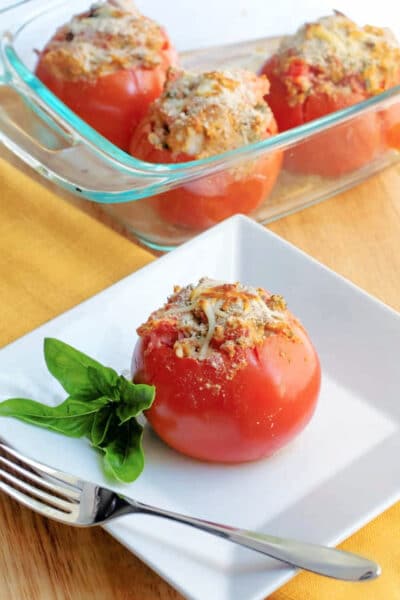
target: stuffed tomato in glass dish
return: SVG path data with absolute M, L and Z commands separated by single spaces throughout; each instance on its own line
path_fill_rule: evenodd
M 174 164 L 202 159 L 227 152 L 271 137 L 278 131 L 275 119 L 264 97 L 268 93 L 269 85 L 267 78 L 244 70 L 197 72 L 170 69 L 162 95 L 152 103 L 147 114 L 137 128 L 130 143 L 130 152 L 134 157 L 150 163 Z M 258 208 L 271 192 L 280 170 L 283 152 L 277 151 L 203 178 L 185 183 L 176 188 L 158 195 L 154 202 L 155 209 L 165 222 L 195 230 L 202 230 L 238 213 L 248 214 Z
M 191 457 L 207 461 L 233 463 L 256 460 L 274 453 L 289 442 L 306 426 L 316 407 L 320 386 L 321 372 L 318 356 L 305 330 L 298 320 L 288 309 L 282 296 L 272 294 L 261 288 L 203 278 L 197 284 L 175 289 L 163 307 L 152 313 L 147 321 L 138 328 L 139 339 L 133 353 L 132 372 L 134 382 L 155 385 L 156 393 L 154 403 L 145 415 L 159 437 L 172 448 Z
M 269 58 L 261 70 L 270 79 L 270 90 L 266 98 L 274 113 L 280 131 L 291 129 L 366 100 L 400 84 L 400 46 L 392 33 L 387 29 L 367 25 L 361 28 L 344 15 L 337 12 L 332 15 L 304 25 L 293 35 L 284 38 L 277 52 Z M 399 147 L 398 140 L 393 138 L 400 122 L 400 110 L 398 104 L 391 109 L 367 113 L 300 144 L 285 153 L 285 168 L 295 173 L 337 177 L 367 165 L 390 147 Z
M 69 22 L 59 28 L 40 54 L 36 70 L 37 77 L 57 96 L 78 115 L 106 138 L 127 152 L 130 139 L 135 128 L 146 112 L 150 103 L 161 94 L 168 67 L 177 63 L 177 54 L 170 42 L 164 29 L 151 19 L 142 15 L 131 0 L 109 0 L 91 5 L 90 9 L 73 17 Z
M 241 212 L 264 224 L 324 200 L 351 187 L 400 160 L 400 84 L 397 79 L 398 45 L 386 30 L 356 25 L 338 13 L 302 27 L 300 33 L 283 37 L 270 30 L 268 38 L 252 27 L 268 21 L 270 9 L 265 2 L 247 12 L 248 40 L 221 45 L 223 38 L 215 38 L 210 28 L 201 31 L 205 45 L 195 49 L 199 23 L 188 20 L 183 24 L 180 8 L 153 3 L 148 4 L 148 16 L 165 25 L 174 44 L 179 48 L 179 67 L 193 73 L 224 73 L 234 80 L 238 69 L 260 74 L 267 61 L 270 85 L 263 79 L 263 103 L 251 100 L 239 119 L 235 114 L 233 96 L 227 90 L 215 95 L 227 103 L 227 123 L 213 132 L 211 115 L 203 113 L 197 122 L 189 100 L 182 112 L 190 131 L 191 143 L 175 144 L 179 137 L 172 113 L 155 118 L 154 129 L 139 143 L 135 129 L 152 114 L 149 104 L 162 95 L 168 67 L 176 65 L 176 54 L 162 27 L 140 14 L 128 0 L 111 0 L 93 5 L 92 0 L 27 0 L 2 13 L 3 36 L 0 60 L 4 72 L 0 92 L 0 139 L 18 156 L 54 184 L 80 197 L 79 203 L 90 212 L 105 211 L 144 244 L 162 253 L 172 249 L 232 213 Z M 150 81 L 157 72 L 157 91 L 140 95 L 137 106 L 129 94 L 137 92 L 135 80 Z M 223 28 L 236 11 L 234 3 L 227 11 L 213 13 L 214 31 Z M 68 48 L 83 50 L 75 62 Z M 291 16 L 301 25 L 302 10 Z M 222 142 L 212 150 L 211 137 Z M 52 71 L 54 76 L 47 80 L 43 70 Z M 130 155 L 130 144 L 135 137 L 134 155 Z M 288 23 L 282 22 L 281 31 L 288 32 Z M 398 32 L 390 13 L 386 18 Z M 269 108 L 276 122 L 268 121 Z M 70 101 L 62 94 L 70 88 Z M 209 149 L 202 152 L 201 139 Z M 168 126 L 178 135 L 168 135 Z M 104 70 L 96 60 L 104 59 Z M 226 135 L 231 124 L 232 137 Z

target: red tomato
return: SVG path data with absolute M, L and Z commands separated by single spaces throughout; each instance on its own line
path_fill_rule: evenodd
M 400 150 L 400 103 L 396 101 L 396 103 L 381 113 L 382 117 L 384 121 L 384 129 L 386 136 L 386 143 L 388 147 L 396 150 Z
M 320 387 L 320 364 L 316 353 L 304 329 L 294 317 L 290 316 L 290 323 L 294 336 L 290 338 L 281 332 L 275 332 L 265 338 L 263 344 L 242 350 L 241 355 L 231 359 L 226 353 L 220 353 L 222 364 L 217 365 L 210 359 L 199 360 L 191 357 L 179 358 L 172 347 L 178 335 L 174 327 L 162 324 L 140 339 L 135 349 L 132 368 L 135 382 L 156 385 L 156 399 L 145 415 L 157 434 L 171 447 L 184 454 L 201 460 L 231 463 L 255 460 L 275 452 L 289 441 L 305 427 L 314 412 Z M 247 363 L 232 374 L 232 362 L 243 358 Z
M 292 171 L 307 174 L 316 174 L 324 176 L 337 176 L 356 169 L 373 159 L 382 149 L 381 130 L 379 120 L 376 114 L 370 114 L 351 122 L 325 132 L 288 150 L 285 155 L 285 167 Z M 268 76 L 271 85 L 268 101 L 282 131 L 298 126 L 365 99 L 362 95 L 353 94 L 330 96 L 321 93 L 309 95 L 304 102 L 293 105 L 289 104 L 287 90 L 283 80 L 276 76 L 274 69 L 276 60 L 272 58 L 264 65 L 262 72 Z
M 368 113 L 319 134 L 291 149 L 285 153 L 284 165 L 288 170 L 298 173 L 335 177 L 351 172 L 369 163 L 376 158 L 387 148 L 387 111 Z M 294 73 L 288 73 L 281 77 L 276 74 L 277 57 L 274 56 L 266 62 L 261 72 L 267 75 L 271 85 L 269 94 L 266 98 L 275 116 L 280 132 L 290 129 L 365 100 L 368 96 L 360 85 L 358 91 L 344 93 L 339 91 L 333 95 L 322 93 L 311 93 L 303 103 L 291 104 L 285 84 L 285 77 L 292 77 Z M 296 71 L 296 76 L 303 74 Z
M 211 226 L 235 214 L 240 213 L 248 214 L 258 208 L 271 192 L 279 173 L 282 161 L 282 152 L 278 151 L 270 155 L 256 159 L 251 163 L 246 164 L 194 181 L 183 184 L 177 188 L 158 195 L 156 205 L 159 213 L 166 222 L 192 229 L 200 230 Z M 130 145 L 130 153 L 137 158 L 151 163 L 171 163 L 186 162 L 195 158 L 186 154 L 174 155 L 168 150 L 160 150 L 153 146 L 148 138 L 150 127 L 148 122 L 145 118 L 135 132 Z M 266 133 L 265 138 L 277 133 L 276 121 L 272 119 L 270 128 Z
M 127 151 L 132 134 L 136 126 L 146 113 L 150 103 L 161 94 L 166 77 L 166 72 L 169 67 L 177 63 L 177 54 L 165 35 L 165 44 L 162 51 L 160 64 L 152 68 L 139 67 L 128 69 L 122 69 L 110 74 L 104 75 L 93 81 L 86 80 L 72 81 L 55 77 L 40 60 L 36 69 L 36 75 L 42 82 L 72 110 L 102 135 L 119 147 Z

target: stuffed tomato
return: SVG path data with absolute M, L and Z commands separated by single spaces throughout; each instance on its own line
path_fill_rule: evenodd
M 177 61 L 177 55 L 162 27 L 139 12 L 131 0 L 108 0 L 107 2 L 95 4 L 89 11 L 73 17 L 71 21 L 59 29 L 40 54 L 36 72 L 37 77 L 57 96 L 84 120 L 105 137 L 124 150 L 128 149 L 129 141 L 136 126 L 146 112 L 151 102 L 160 95 L 165 81 L 167 69 Z
M 267 75 L 270 81 L 270 91 L 267 97 L 281 131 L 287 130 L 356 104 L 382 92 L 400 83 L 400 49 L 398 43 L 387 29 L 369 26 L 360 27 L 339 12 L 305 25 L 294 35 L 284 39 L 278 51 L 264 65 L 261 72 Z M 334 177 L 353 171 L 369 163 L 391 145 L 390 136 L 394 125 L 400 122 L 400 111 L 397 106 L 386 110 L 366 113 L 317 135 L 287 151 L 285 157 L 285 167 L 294 172 Z
M 314 412 L 320 388 L 320 366 L 317 354 L 304 328 L 287 308 L 284 299 L 258 288 L 203 279 L 198 284 L 176 289 L 165 305 L 150 316 L 147 322 L 138 328 L 139 339 L 133 355 L 132 369 L 135 382 L 156 385 L 156 398 L 146 417 L 162 440 L 181 453 L 201 460 L 221 462 L 238 462 L 255 460 L 273 453 L 286 444 L 304 428 Z
M 264 99 L 269 87 L 268 80 L 246 71 L 193 73 L 171 70 L 162 95 L 151 106 L 148 114 L 137 128 L 130 145 L 130 153 L 137 158 L 151 163 L 178 163 L 205 158 L 263 140 L 277 133 L 276 122 L 268 105 Z M 191 181 L 157 196 L 155 204 L 157 212 L 168 223 L 196 230 L 204 229 L 236 213 L 250 213 L 259 207 L 272 190 L 278 175 L 282 160 L 282 152 L 274 152 L 195 181 Z

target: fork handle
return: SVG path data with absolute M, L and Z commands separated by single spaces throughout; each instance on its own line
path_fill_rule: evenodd
M 347 552 L 328 547 L 289 539 L 282 538 L 241 529 L 191 517 L 155 507 L 123 497 L 129 507 L 129 512 L 146 514 L 161 517 L 196 528 L 281 561 L 289 565 L 329 577 L 349 581 L 365 581 L 379 576 L 381 570 L 378 564 L 363 557 Z

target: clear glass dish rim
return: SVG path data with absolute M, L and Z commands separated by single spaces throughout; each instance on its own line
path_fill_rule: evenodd
M 47 88 L 23 63 L 13 45 L 14 39 L 32 22 L 51 9 L 67 4 L 68 0 L 48 0 L 41 4 L 40 10 L 32 10 L 26 17 L 24 22 L 0 32 L 2 39 L 2 57 L 5 64 L 29 89 L 46 106 L 57 116 L 61 123 L 65 124 L 86 145 L 90 146 L 115 168 L 131 173 L 138 177 L 165 176 L 168 182 L 176 182 L 182 179 L 186 179 L 188 174 L 194 170 L 203 176 L 212 171 L 214 166 L 223 167 L 278 150 L 284 150 L 298 142 L 303 142 L 312 136 L 371 111 L 392 98 L 400 97 L 400 84 L 359 103 L 273 136 L 265 140 L 246 145 L 224 153 L 201 159 L 172 164 L 164 163 L 157 164 L 145 162 L 129 155 L 107 140 L 74 113 Z M 24 4 L 30 4 L 34 0 L 11 0 L 11 4 L 6 9 L 0 9 L 0 14 L 17 8 Z
M 33 0 L 8 0 L 8 2 L 6 6 L 2 7 L 0 7 L 0 14 L 11 10 L 14 9 L 23 4 L 27 4 L 31 2 Z

